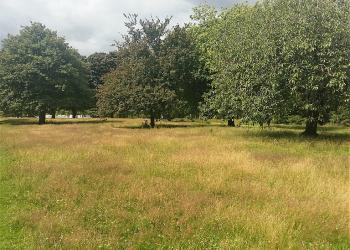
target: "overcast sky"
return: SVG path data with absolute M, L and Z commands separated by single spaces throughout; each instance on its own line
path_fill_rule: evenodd
M 122 33 L 125 32 L 123 13 L 136 13 L 143 17 L 156 16 L 160 17 L 173 16 L 173 24 L 187 22 L 194 6 L 205 2 L 218 7 L 226 7 L 235 2 L 242 2 L 245 0 L 220 0 L 216 1 L 212 0 L 203 1 L 199 0 L 0 0 L 0 40 L 6 37 L 8 33 L 17 34 L 21 26 L 27 25 L 32 21 L 41 22 L 51 29 L 58 31 L 59 35 L 65 37 L 71 46 L 78 49 L 83 55 L 88 55 L 94 52 L 107 51 L 112 50 L 111 44 L 116 40 L 120 39 Z

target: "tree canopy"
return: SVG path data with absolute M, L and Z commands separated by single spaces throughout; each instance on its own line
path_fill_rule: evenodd
M 201 42 L 201 47 L 210 68 L 215 74 L 211 90 L 207 96 L 203 110 L 215 115 L 230 116 L 262 124 L 270 121 L 275 116 L 294 114 L 298 114 L 306 118 L 305 134 L 316 135 L 317 124 L 323 124 L 328 120 L 332 111 L 336 110 L 341 103 L 345 101 L 349 92 L 350 66 L 350 34 L 349 1 L 313 0 L 300 1 L 296 0 L 261 1 L 253 6 L 244 4 L 235 6 L 218 14 L 205 7 L 197 9 L 194 16 L 198 23 L 197 41 Z
M 62 108 L 80 108 L 86 105 L 90 96 L 87 83 L 87 69 L 80 56 L 77 51 L 73 49 L 66 43 L 64 38 L 58 36 L 56 32 L 50 30 L 40 23 L 31 23 L 30 26 L 23 27 L 18 35 L 10 35 L 2 41 L 2 48 L 0 54 L 0 107 L 6 113 L 20 116 L 23 115 L 39 115 L 39 123 L 45 123 L 45 114 L 53 109 Z
M 171 118 L 177 115 L 194 115 L 198 114 L 197 106 L 208 85 L 205 69 L 199 60 L 199 55 L 190 33 L 184 28 L 178 26 L 171 30 L 168 28 L 170 19 L 161 20 L 157 18 L 141 20 L 135 15 L 129 15 L 127 24 L 128 34 L 124 36 L 124 41 L 118 44 L 116 55 L 117 54 L 118 67 L 104 78 L 104 83 L 98 91 L 98 105 L 100 112 L 105 115 L 112 114 L 126 114 L 145 115 L 151 118 L 150 126 L 154 127 L 156 118 Z
M 115 52 L 105 53 L 101 52 L 97 52 L 92 54 L 86 58 L 86 61 L 89 65 L 90 72 L 89 77 L 89 87 L 92 89 L 97 89 L 99 85 L 103 84 L 103 76 L 115 69 L 117 64 L 116 58 L 116 54 Z

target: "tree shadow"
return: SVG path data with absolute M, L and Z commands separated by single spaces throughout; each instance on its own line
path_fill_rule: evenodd
M 274 130 L 274 128 L 282 129 L 280 126 L 274 126 L 270 129 L 253 130 L 247 130 L 247 134 L 250 136 L 257 137 L 261 138 L 265 140 L 279 140 L 284 139 L 297 142 L 298 141 L 326 141 L 343 142 L 350 141 L 350 133 L 342 132 L 333 132 L 340 129 L 342 127 L 324 127 L 318 130 L 318 136 L 312 137 L 306 136 L 302 134 L 304 128 L 292 126 L 288 127 L 284 127 L 283 126 L 283 130 Z
M 257 126 L 253 126 L 243 125 L 239 127 L 228 127 L 225 123 L 195 122 L 188 122 L 188 121 L 181 123 L 177 121 L 172 121 L 168 123 L 158 123 L 155 129 L 197 128 L 214 127 L 225 127 L 232 130 L 239 129 L 246 136 L 263 138 L 265 140 L 278 140 L 285 139 L 293 141 L 335 141 L 339 142 L 350 141 L 350 133 L 340 131 L 346 127 L 334 126 L 329 126 L 319 127 L 318 136 L 312 137 L 305 136 L 301 133 L 305 130 L 303 125 L 272 125 L 263 129 Z M 143 130 L 152 129 L 141 124 L 136 125 L 116 126 L 114 128 L 123 128 L 128 129 Z
M 287 129 L 303 130 L 305 129 L 305 125 L 299 124 L 275 124 L 271 125 L 272 128 Z M 318 131 L 323 132 L 323 131 L 327 132 L 334 131 L 338 131 L 338 130 L 346 128 L 345 126 L 336 125 L 332 124 L 327 124 L 329 125 L 322 126 L 318 126 Z
M 302 130 L 304 127 L 304 125 L 294 124 L 274 124 L 270 126 L 272 127 L 271 128 L 285 129 L 289 129 Z
M 193 123 L 195 124 L 159 124 L 154 128 L 147 127 L 143 125 L 135 125 L 129 126 L 115 127 L 117 128 L 136 129 L 162 129 L 166 128 L 170 129 L 177 128 L 191 128 L 210 127 L 223 127 L 223 125 L 211 124 L 199 124 Z
M 85 119 L 69 119 L 71 120 L 65 119 L 61 119 L 58 118 L 54 119 L 48 119 L 45 125 L 55 125 L 84 124 L 91 124 L 112 123 L 122 123 L 125 121 L 117 120 L 97 119 L 93 119 L 89 120 Z M 15 126 L 32 125 L 38 125 L 38 123 L 37 119 L 25 118 L 10 118 L 12 119 L 8 119 L 0 120 L 0 125 L 11 125 Z
M 276 140 L 285 139 L 295 141 L 321 141 L 326 140 L 339 142 L 350 141 L 350 132 L 341 131 L 350 129 L 346 127 L 336 126 L 321 126 L 318 130 L 319 135 L 315 137 L 309 137 L 301 135 L 304 129 L 303 125 L 285 125 L 275 124 L 268 128 L 262 129 L 258 127 L 243 125 L 239 128 L 231 127 L 227 127 L 226 124 L 217 122 L 213 123 L 212 122 L 186 121 L 175 121 L 165 122 L 158 123 L 155 129 L 171 129 L 190 128 L 221 127 L 225 127 L 232 130 L 239 129 L 244 136 L 263 138 L 265 140 Z M 141 124 L 130 125 L 127 120 L 98 119 L 94 118 L 84 119 L 62 119 L 59 118 L 55 119 L 48 119 L 46 125 L 62 125 L 85 124 L 102 124 L 106 123 L 115 124 L 114 128 L 132 129 L 151 129 Z M 31 118 L 6 118 L 0 121 L 0 125 L 11 125 L 15 126 L 32 125 L 37 125 L 38 123 L 37 119 Z M 116 124 L 120 124 L 120 126 Z

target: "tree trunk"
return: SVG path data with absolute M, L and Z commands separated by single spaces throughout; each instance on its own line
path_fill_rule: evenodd
M 309 136 L 317 136 L 317 120 L 315 119 L 308 119 L 306 123 L 305 131 L 303 133 L 304 135 Z
M 152 113 L 150 120 L 150 124 L 151 128 L 154 128 L 155 126 L 155 118 L 153 114 Z
M 52 119 L 55 119 L 56 117 L 56 110 L 54 109 L 50 111 L 52 112 L 51 113 Z
M 77 111 L 74 107 L 72 110 L 72 117 L 73 119 L 77 118 Z
M 259 122 L 260 127 L 263 129 L 264 129 L 264 123 L 263 122 Z
M 228 122 L 228 126 L 231 127 L 235 127 L 235 123 L 234 119 L 229 119 Z
M 45 124 L 46 122 L 46 112 L 44 111 L 40 111 L 39 116 L 39 125 Z
M 270 127 L 271 123 L 271 122 L 270 118 L 267 122 L 268 127 Z

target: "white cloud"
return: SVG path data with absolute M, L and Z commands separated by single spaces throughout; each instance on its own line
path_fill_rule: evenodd
M 178 0 L 174 1 L 154 0 L 130 0 L 126 1 L 118 0 L 0 0 L 0 39 L 3 39 L 9 33 L 13 34 L 18 32 L 21 26 L 27 25 L 32 21 L 36 21 L 41 22 L 51 29 L 58 31 L 59 35 L 64 36 L 71 45 L 79 50 L 82 54 L 87 55 L 97 51 L 108 51 L 112 49 L 111 44 L 116 40 L 120 39 L 122 33 L 125 32 L 123 13 L 138 13 L 141 17 L 157 16 L 163 18 L 167 16 L 173 16 L 173 23 L 183 23 L 188 21 L 193 7 L 203 1 L 199 0 Z M 219 6 L 225 6 L 229 3 L 235 1 L 225 0 L 220 1 L 206 1 Z

